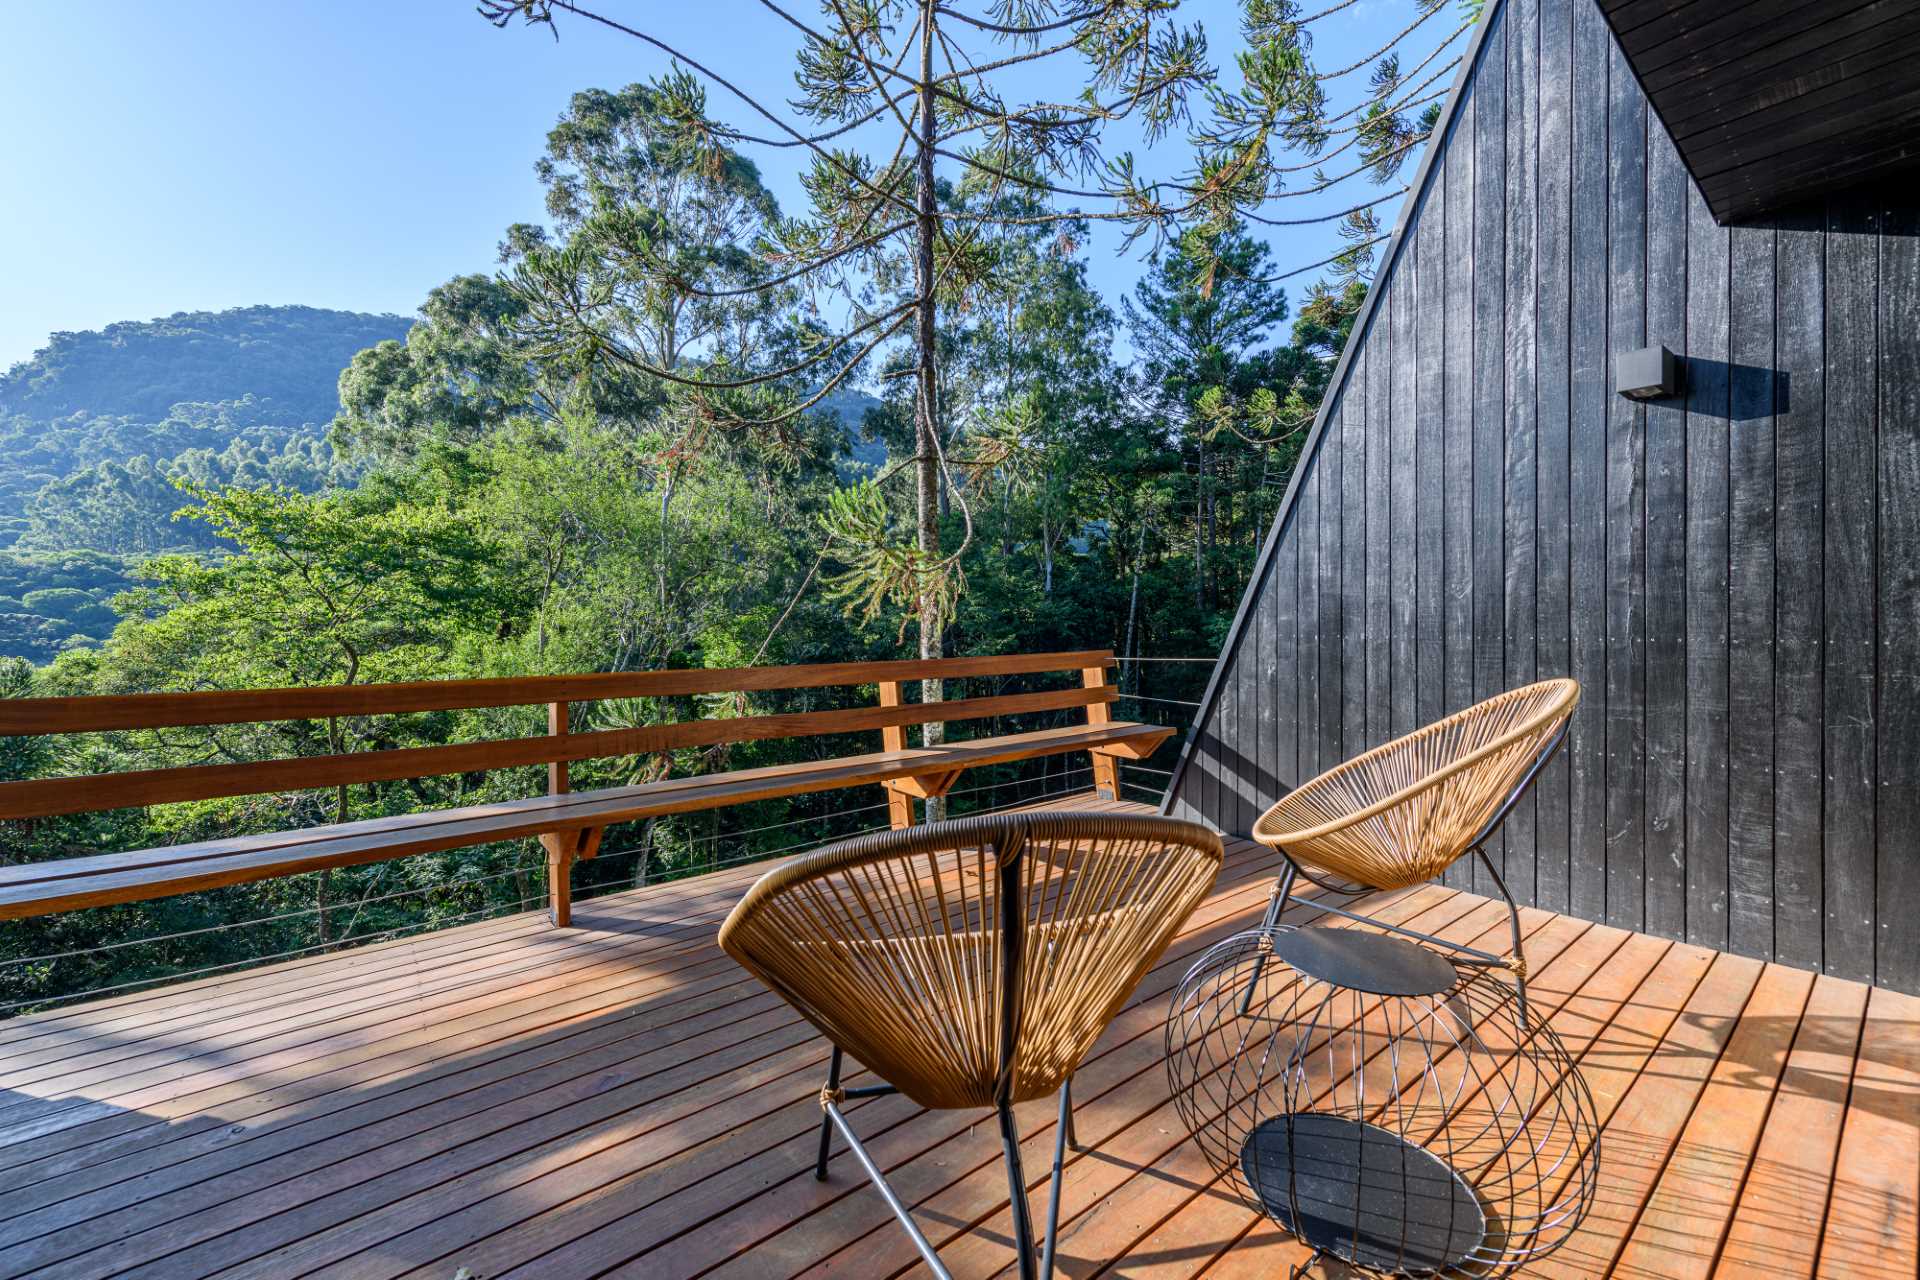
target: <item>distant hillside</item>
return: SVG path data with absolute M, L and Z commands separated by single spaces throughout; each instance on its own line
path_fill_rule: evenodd
M 55 333 L 43 349 L 0 376 L 0 653 L 44 661 L 62 648 L 99 641 L 115 621 L 104 602 L 127 584 L 121 570 L 128 560 L 168 549 L 210 545 L 206 529 L 169 518 L 184 502 L 173 480 L 321 488 L 336 472 L 324 431 L 336 412 L 338 375 L 358 350 L 407 334 L 408 318 L 297 307 L 258 306 L 215 313 L 179 313 L 156 321 L 115 323 L 100 331 Z
M 205 525 L 171 518 L 186 502 L 174 482 L 185 479 L 212 486 L 279 484 L 309 491 L 346 479 L 326 441 L 326 428 L 338 410 L 338 378 L 356 353 L 390 339 L 404 339 L 413 322 L 405 317 L 260 305 L 217 313 L 185 312 L 154 321 L 117 323 L 98 331 L 53 334 L 45 348 L 0 376 L 0 653 L 44 662 L 64 649 L 99 643 L 117 621 L 106 602 L 128 585 L 127 566 L 159 551 L 212 548 L 217 542 Z M 864 417 L 881 402 L 864 392 L 842 387 L 819 405 L 841 419 L 851 439 L 841 469 L 850 476 L 885 465 L 888 448 L 865 431 Z
M 337 410 L 337 378 L 355 352 L 383 340 L 403 337 L 412 324 L 408 318 L 290 306 L 256 306 L 220 312 L 183 312 L 152 321 L 115 323 L 97 331 L 53 333 L 46 347 L 0 376 L 0 418 L 15 415 L 46 421 L 77 414 L 159 420 L 177 404 L 233 402 L 249 396 L 261 403 L 262 422 L 271 417 L 277 425 L 326 424 Z
M 885 444 L 872 438 L 865 429 L 864 418 L 869 411 L 881 407 L 882 401 L 868 393 L 843 386 L 825 396 L 816 407 L 817 412 L 836 416 L 848 432 L 851 441 L 846 463 L 873 469 L 877 469 L 885 464 L 888 454 Z M 843 464 L 842 471 L 849 469 Z

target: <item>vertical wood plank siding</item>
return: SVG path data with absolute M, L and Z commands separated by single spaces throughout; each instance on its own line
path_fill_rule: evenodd
M 1165 805 L 1239 834 L 1286 788 L 1404 730 L 1528 679 L 1571 673 L 1586 691 L 1563 754 L 1489 851 L 1519 898 L 1548 909 L 1913 992 L 1920 991 L 1920 374 L 1920 196 L 1892 186 L 1839 193 L 1766 220 L 1719 226 L 1592 0 L 1508 0 L 1490 6 L 1285 502 Z M 1683 394 L 1641 406 L 1612 393 L 1613 354 L 1661 342 L 1688 360 Z M 1484 875 L 1462 864 L 1447 882 L 1485 890 Z

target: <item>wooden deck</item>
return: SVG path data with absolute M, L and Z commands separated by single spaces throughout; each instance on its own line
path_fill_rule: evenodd
M 809 1176 L 826 1045 L 714 948 L 714 928 L 759 868 L 745 868 L 582 903 L 571 931 L 527 914 L 0 1024 L 0 1277 L 515 1277 L 885 1277 L 917 1270 L 909 1242 L 844 1155 L 825 1185 Z M 1534 998 L 1580 1058 L 1605 1125 L 1599 1203 L 1578 1236 L 1530 1275 L 1914 1277 L 1920 1154 L 1920 1000 L 1565 918 L 1527 912 Z M 1167 1102 L 1160 1033 L 1169 990 L 1200 949 L 1254 921 L 1275 868 L 1266 850 L 1237 845 L 1217 888 L 1076 1077 L 1080 1154 L 1067 1180 L 1062 1241 L 1063 1274 L 1224 1278 L 1282 1276 L 1296 1249 L 1213 1184 Z M 1011 1261 L 997 1134 L 982 1116 L 923 1112 L 896 1096 L 855 1104 L 853 1119 L 959 1277 L 996 1275 Z M 1471 895 L 1431 886 L 1375 899 L 1377 914 L 1461 941 L 1500 942 L 1504 910 Z M 1044 1174 L 1052 1106 L 1024 1111 L 1029 1170 Z

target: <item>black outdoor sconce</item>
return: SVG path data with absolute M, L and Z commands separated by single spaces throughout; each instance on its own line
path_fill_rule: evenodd
M 1650 401 L 1677 395 L 1682 388 L 1682 360 L 1661 344 L 1621 353 L 1616 358 L 1616 391 L 1624 397 L 1638 401 Z

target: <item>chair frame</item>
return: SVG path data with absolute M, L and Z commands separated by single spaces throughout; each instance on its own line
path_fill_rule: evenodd
M 992 1102 L 1002 1141 L 1015 1248 L 1021 1280 L 1051 1280 L 1054 1268 L 1066 1150 L 1084 1151 L 1074 1131 L 1071 1072 L 1057 1090 L 1058 1110 L 1045 1223 L 1036 1257 L 1034 1224 L 1014 1114 L 1015 1067 L 1019 1055 L 1020 995 L 1026 960 L 1026 900 L 1020 884 L 1031 841 L 1024 827 L 1016 844 L 995 847 L 996 902 L 998 909 L 998 1050 Z M 940 1280 L 952 1280 L 952 1275 L 847 1120 L 843 1105 L 848 1100 L 900 1093 L 890 1082 L 845 1088 L 841 1083 L 845 1051 L 834 1042 L 820 1102 L 822 1117 L 814 1177 L 825 1181 L 835 1129 L 906 1232 L 931 1273 Z M 1130 824 L 1156 822 L 1199 832 L 1214 841 L 1217 859 L 1221 853 L 1217 835 L 1193 824 L 1160 818 L 1122 820 Z M 736 918 L 757 895 L 758 885 L 734 912 Z M 916 828 L 916 838 L 924 839 L 933 828 Z M 1033 819 L 1070 816 L 1062 814 L 1032 814 Z M 959 827 L 978 820 L 962 820 L 940 826 Z M 733 919 L 721 932 L 724 948 Z
M 1522 1025 L 1530 1024 L 1522 925 L 1516 900 L 1484 847 L 1566 741 L 1579 692 L 1575 685 L 1574 706 L 1569 707 L 1532 762 L 1458 856 L 1476 855 L 1508 907 L 1512 954 L 1503 956 L 1455 942 L 1443 940 L 1403 926 L 1382 922 L 1316 898 L 1315 909 L 1360 922 L 1451 952 L 1457 963 L 1483 968 L 1506 968 L 1514 973 Z M 1334 894 L 1353 897 L 1376 891 L 1369 887 L 1334 883 L 1316 876 L 1281 844 L 1264 841 L 1281 853 L 1287 865 L 1273 886 L 1261 928 L 1270 934 L 1282 916 L 1296 880 L 1302 878 Z M 1249 1011 L 1264 964 L 1264 956 L 1256 960 L 1240 1012 L 1243 1016 Z M 1371 808 L 1384 809 L 1398 797 L 1391 797 Z M 1342 824 L 1365 817 L 1364 811 L 1341 820 Z M 1425 780 L 1408 791 L 1429 784 Z
M 994 1107 L 1003 1145 L 1015 1242 L 1022 1280 L 1036 1280 L 1053 1274 L 1066 1148 L 1081 1149 L 1073 1134 L 1070 1076 L 1059 1091 L 1059 1112 L 1050 1175 L 1047 1217 L 1040 1258 L 1036 1272 L 1032 1216 L 1011 1100 L 1018 1014 L 1016 997 L 1022 976 L 1025 928 L 1021 927 L 1020 873 L 1026 850 L 1024 840 L 1011 857 L 1001 854 L 997 861 L 1000 953 L 1001 1058 L 998 1064 Z M 907 1233 L 932 1273 L 941 1280 L 953 1278 L 846 1119 L 840 1104 L 847 1099 L 888 1095 L 899 1092 L 891 1083 L 843 1089 L 839 1083 L 845 1054 L 837 1044 L 832 1049 L 827 1083 L 821 1094 L 822 1120 L 815 1179 L 826 1181 L 832 1133 L 836 1129 Z

